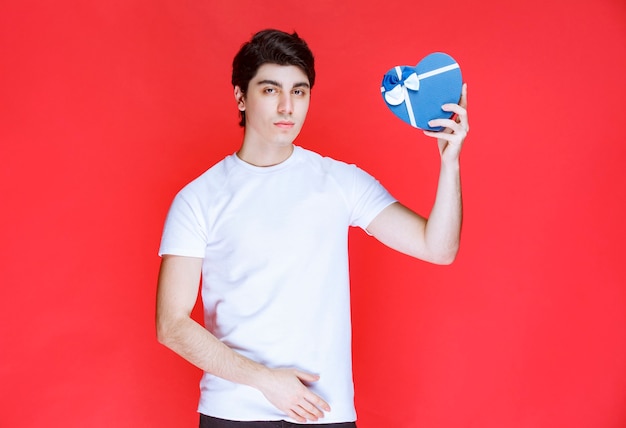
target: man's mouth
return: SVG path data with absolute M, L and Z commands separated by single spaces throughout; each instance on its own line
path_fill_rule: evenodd
M 280 128 L 292 128 L 294 125 L 294 123 L 290 121 L 277 121 L 279 122 L 275 122 L 274 125 Z

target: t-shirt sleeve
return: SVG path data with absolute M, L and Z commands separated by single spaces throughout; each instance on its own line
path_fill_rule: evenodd
M 179 192 L 174 199 L 167 215 L 164 227 L 159 250 L 159 257 L 165 254 L 204 258 L 207 242 L 206 226 L 202 212 L 201 205 L 191 192 L 185 192 L 184 188 L 183 191 Z
M 360 227 L 367 232 L 366 228 L 371 222 L 382 210 L 397 200 L 372 176 L 363 170 L 351 164 L 353 181 L 352 191 L 349 197 L 352 206 L 351 225 Z

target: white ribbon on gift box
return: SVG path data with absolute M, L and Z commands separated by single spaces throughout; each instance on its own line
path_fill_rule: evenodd
M 450 65 L 442 67 L 436 69 L 419 75 L 415 73 L 410 74 L 402 83 L 402 70 L 400 66 L 396 66 L 395 70 L 401 82 L 390 90 L 386 92 L 384 87 L 381 87 L 381 92 L 383 92 L 386 101 L 391 105 L 397 106 L 405 102 L 410 122 L 413 127 L 416 127 L 415 119 L 412 107 L 408 93 L 408 89 L 415 91 L 419 90 L 421 80 L 459 68 L 458 62 Z

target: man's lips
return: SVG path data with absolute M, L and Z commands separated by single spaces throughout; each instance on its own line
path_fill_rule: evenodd
M 294 125 L 294 123 L 290 121 L 277 121 L 279 122 L 275 122 L 274 125 L 280 128 L 292 128 Z

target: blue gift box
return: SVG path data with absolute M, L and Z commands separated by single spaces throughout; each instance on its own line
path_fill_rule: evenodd
M 453 113 L 442 110 L 441 105 L 449 103 L 457 104 L 460 99 L 463 80 L 459 64 L 450 56 L 444 53 L 439 52 L 426 55 L 415 67 L 409 66 L 395 66 L 384 75 L 381 87 L 382 96 L 389 109 L 400 119 L 414 127 L 425 130 L 440 131 L 441 127 L 429 127 L 428 121 L 435 119 L 452 117 Z

